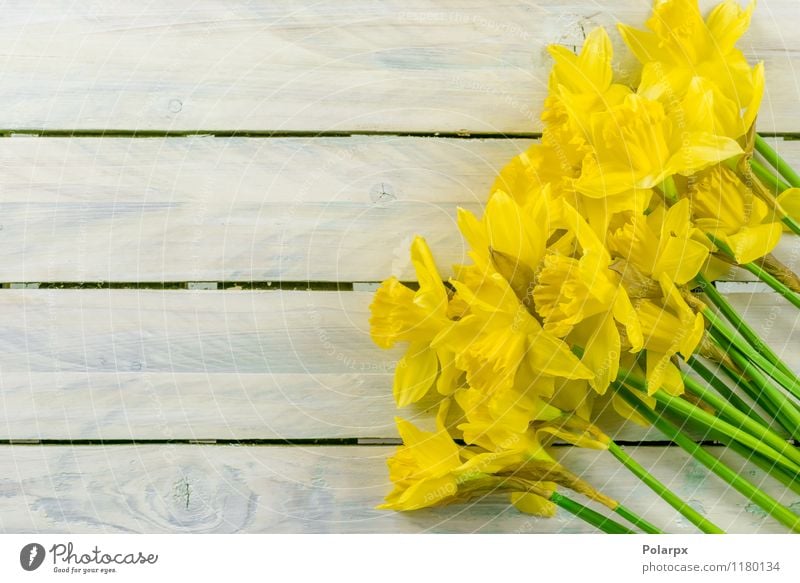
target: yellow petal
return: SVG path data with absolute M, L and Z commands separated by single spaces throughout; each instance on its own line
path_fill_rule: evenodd
M 777 199 L 780 206 L 784 213 L 795 220 L 800 221 L 800 188 L 790 188 L 780 194 Z
M 419 400 L 426 394 L 433 384 L 438 373 L 438 360 L 435 352 L 427 343 L 411 343 L 405 355 L 398 361 L 394 379 L 393 394 L 398 407 L 404 407 Z
M 447 475 L 440 477 L 420 480 L 409 487 L 402 494 L 392 501 L 387 500 L 385 504 L 379 505 L 377 509 L 383 509 L 401 511 L 409 511 L 434 506 L 456 495 L 458 491 L 458 482 L 454 476 Z
M 627 336 L 628 340 L 631 345 L 631 352 L 637 352 L 642 349 L 644 340 L 642 328 L 637 314 L 627 294 L 623 288 L 619 288 L 615 301 L 613 309 L 614 318 L 619 322 L 625 326 Z
M 720 237 L 732 250 L 737 263 L 744 264 L 754 261 L 770 253 L 777 245 L 781 237 L 782 227 L 780 223 L 766 223 L 751 227 L 745 227 L 735 234 L 729 235 L 724 235 Z
M 648 62 L 657 60 L 661 52 L 658 38 L 652 32 L 642 31 L 621 23 L 617 23 L 617 28 L 624 41 L 639 61 L 644 64 Z
M 754 68 L 752 74 L 752 92 L 751 99 L 745 110 L 742 124 L 746 132 L 754 124 L 762 101 L 765 87 L 765 83 L 764 66 L 763 62 L 759 62 Z
M 662 250 L 653 269 L 653 275 L 657 277 L 663 273 L 680 285 L 687 283 L 695 277 L 705 263 L 709 253 L 708 247 L 696 241 L 690 239 L 674 237 L 670 237 L 663 241 Z
M 421 470 L 436 475 L 442 475 L 457 468 L 461 465 L 458 447 L 445 431 L 440 430 L 435 433 L 427 432 L 419 429 L 411 423 L 396 416 L 395 420 L 399 434 L 402 440 L 407 453 L 413 456 Z
M 752 0 L 744 11 L 736 0 L 726 0 L 716 5 L 706 19 L 706 24 L 719 52 L 724 54 L 733 49 L 735 44 L 748 29 L 756 0 Z
M 619 357 L 621 348 L 620 337 L 611 313 L 605 313 L 588 318 L 576 326 L 569 338 L 572 343 L 582 346 L 584 350 L 581 360 L 595 375 L 589 382 L 598 394 L 604 394 L 613 379 L 617 377 L 619 366 Z
M 728 159 L 741 154 L 743 150 L 735 140 L 727 137 L 697 132 L 691 132 L 684 138 L 687 142 L 668 160 L 663 177 L 675 174 L 690 175 L 711 165 Z
M 417 236 L 411 244 L 411 258 L 416 272 L 420 287 L 415 297 L 415 303 L 427 310 L 432 311 L 445 312 L 447 304 L 447 293 L 434 261 L 432 254 L 424 238 Z
M 440 349 L 436 351 L 440 367 L 440 372 L 436 382 L 437 391 L 441 394 L 447 396 L 452 394 L 458 386 L 463 372 L 456 367 L 455 360 L 455 354 L 447 349 Z

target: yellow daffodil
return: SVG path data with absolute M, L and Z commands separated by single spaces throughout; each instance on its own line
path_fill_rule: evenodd
M 409 347 L 396 366 L 393 392 L 398 406 L 402 407 L 417 401 L 424 396 L 435 383 L 440 392 L 447 395 L 454 390 L 459 373 L 453 365 L 453 355 L 445 349 L 433 350 L 430 341 L 449 324 L 448 313 L 448 293 L 441 279 L 430 251 L 423 238 L 417 236 L 411 245 L 411 255 L 419 283 L 419 289 L 415 292 L 393 277 L 383 282 L 377 291 L 371 306 L 370 330 L 373 341 L 382 348 L 391 348 L 398 342 L 409 342 Z
M 703 232 L 691 223 L 691 205 L 687 199 L 682 199 L 668 209 L 660 204 L 647 215 L 628 212 L 617 216 L 608 240 L 609 250 L 618 258 L 623 259 L 619 269 L 625 281 L 629 281 L 638 274 L 644 274 L 653 280 L 653 288 L 657 287 L 657 281 L 662 274 L 681 286 L 692 280 L 704 265 L 713 246 Z
M 490 451 L 508 450 L 513 447 L 521 449 L 531 422 L 535 420 L 552 420 L 562 415 L 561 411 L 549 405 L 534 392 L 528 391 L 508 390 L 498 394 L 488 394 L 473 388 L 463 388 L 455 392 L 454 398 L 464 414 L 464 421 L 457 427 L 462 433 L 465 442 L 472 445 L 478 445 Z M 541 447 L 537 442 L 527 446 L 533 456 Z
M 717 165 L 703 172 L 689 190 L 695 222 L 698 227 L 726 244 L 733 253 L 736 261 L 741 264 L 749 263 L 770 253 L 780 240 L 782 229 L 779 217 L 739 179 L 735 172 L 722 165 Z
M 513 503 L 522 511 L 542 516 L 555 515 L 555 506 L 546 500 L 559 482 L 612 507 L 616 504 L 556 462 L 538 445 L 538 453 L 534 456 L 530 447 L 521 448 L 515 447 L 499 452 L 484 451 L 458 446 L 444 429 L 440 428 L 435 432 L 422 431 L 409 422 L 399 418 L 395 421 L 404 443 L 387 463 L 394 488 L 378 508 L 405 511 L 461 502 L 495 492 L 511 492 Z
M 683 391 L 683 385 L 679 374 L 670 361 L 673 356 L 678 353 L 687 358 L 696 350 L 704 332 L 704 321 L 701 314 L 697 314 L 688 306 L 675 285 L 667 275 L 663 274 L 658 278 L 663 295 L 659 300 L 646 299 L 638 300 L 634 305 L 641 324 L 644 340 L 643 344 L 646 351 L 646 374 L 648 389 L 651 394 L 663 387 L 676 395 Z
M 551 377 L 592 379 L 595 375 L 578 360 L 563 341 L 543 330 L 541 324 L 533 317 L 501 274 L 489 273 L 474 289 L 458 281 L 452 281 L 458 293 L 470 307 L 470 314 L 452 323 L 432 342 L 437 349 L 444 348 L 454 353 L 457 369 L 466 371 L 467 384 L 488 393 L 510 389 L 515 386 L 535 384 L 544 391 L 553 386 Z
M 742 153 L 741 147 L 732 139 L 703 132 L 686 132 L 667 116 L 661 103 L 636 95 L 629 95 L 624 102 L 605 113 L 594 115 L 592 122 L 592 153 L 585 159 L 581 176 L 575 183 L 577 189 L 588 196 L 599 198 L 634 190 L 652 188 L 675 174 L 689 175 L 709 166 Z
M 642 80 L 638 92 L 649 98 L 677 104 L 696 77 L 708 80 L 719 88 L 719 94 L 733 101 L 736 113 L 745 110 L 742 121 L 730 127 L 732 132 L 723 134 L 735 139 L 746 132 L 754 120 L 763 92 L 763 69 L 760 65 L 754 68 L 750 67 L 741 51 L 735 48 L 735 44 L 748 27 L 754 5 L 752 1 L 744 11 L 735 0 L 727 0 L 716 6 L 704 21 L 696 0 L 655 0 L 652 17 L 645 23 L 649 31 L 642 31 L 623 24 L 618 25 L 621 35 L 638 60 L 643 64 Z
M 558 337 L 567 337 L 568 342 L 579 345 L 583 351 L 582 361 L 596 374 L 589 382 L 599 394 L 604 392 L 617 373 L 617 361 L 622 346 L 616 322 L 624 326 L 635 350 L 641 349 L 641 331 L 634 309 L 621 283 L 620 276 L 611 269 L 611 259 L 606 249 L 586 222 L 573 207 L 562 201 L 560 207 L 563 224 L 575 237 L 579 244 L 581 254 L 577 258 L 550 251 L 546 255 L 533 292 L 534 305 L 544 324 L 544 330 Z
M 611 42 L 604 28 L 596 28 L 587 35 L 580 54 L 576 55 L 569 48 L 559 45 L 551 45 L 548 49 L 554 62 L 549 81 L 550 98 L 545 104 L 546 111 L 558 108 L 561 102 L 568 114 L 568 120 L 561 116 L 566 125 L 561 127 L 560 133 L 569 132 L 569 140 L 560 139 L 557 143 L 578 146 L 575 150 L 579 151 L 582 144 L 581 135 L 588 133 L 590 117 L 595 113 L 604 111 L 620 103 L 631 91 L 627 86 L 613 83 L 613 73 L 612 64 L 613 52 Z M 557 132 L 556 116 L 551 112 L 545 115 L 548 131 Z M 553 134 L 553 138 L 561 137 Z
M 473 495 L 484 493 L 492 488 L 494 483 L 485 473 L 473 471 L 461 458 L 458 446 L 444 429 L 440 428 L 434 433 L 423 431 L 403 419 L 397 418 L 396 422 L 403 444 L 394 456 L 388 460 L 390 478 L 396 487 L 386 498 L 386 502 L 377 508 L 399 510 L 412 510 L 469 499 Z

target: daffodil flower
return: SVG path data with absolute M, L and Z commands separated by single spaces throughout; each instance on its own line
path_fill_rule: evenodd
M 576 55 L 569 48 L 559 45 L 550 45 L 548 50 L 554 61 L 549 82 L 549 90 L 550 96 L 546 102 L 544 118 L 548 135 L 547 144 L 551 137 L 554 144 L 572 146 L 576 153 L 580 151 L 582 143 L 581 136 L 588 132 L 590 125 L 589 120 L 594 113 L 601 112 L 622 102 L 631 91 L 627 86 L 613 83 L 613 73 L 612 64 L 613 52 L 611 42 L 604 28 L 595 28 L 586 37 L 580 54 Z M 566 139 L 561 138 L 566 132 L 570 136 Z
M 733 253 L 736 261 L 741 264 L 749 263 L 770 253 L 779 242 L 782 231 L 782 225 L 778 216 L 739 179 L 736 173 L 723 165 L 717 165 L 701 173 L 689 191 L 695 223 L 699 228 L 725 243 Z
M 655 0 L 652 17 L 646 22 L 647 32 L 622 24 L 618 25 L 622 37 L 639 61 L 643 64 L 642 80 L 638 92 L 644 96 L 667 103 L 680 101 L 695 79 L 699 77 L 711 82 L 719 88 L 719 95 L 726 96 L 735 103 L 735 112 L 745 111 L 741 123 L 731 124 L 729 133 L 721 134 L 735 139 L 745 133 L 754 122 L 764 88 L 763 66 L 750 67 L 745 57 L 734 45 L 748 27 L 755 2 L 751 2 L 744 11 L 735 0 L 727 0 L 717 5 L 704 21 L 697 0 Z
M 678 370 L 671 362 L 672 357 L 679 353 L 686 358 L 692 355 L 702 338 L 704 331 L 703 315 L 694 312 L 682 297 L 679 290 L 666 274 L 661 274 L 659 281 L 663 296 L 659 300 L 644 299 L 634 302 L 635 309 L 641 325 L 644 339 L 643 345 L 646 351 L 646 378 L 650 395 L 661 388 L 673 394 L 680 394 L 683 390 L 683 383 Z
M 540 323 L 531 314 L 501 274 L 488 273 L 477 288 L 471 288 L 459 281 L 452 281 L 457 292 L 471 308 L 469 314 L 457 321 L 451 323 L 433 341 L 434 349 L 444 348 L 455 354 L 456 368 L 465 371 L 468 385 L 489 393 L 511 389 L 517 383 L 525 386 L 535 384 L 540 391 L 552 390 L 552 377 L 575 379 L 591 379 L 595 376 L 570 350 L 568 345 L 543 329 Z
M 436 432 L 422 431 L 406 420 L 396 418 L 396 424 L 404 443 L 387 463 L 394 488 L 378 508 L 405 511 L 461 502 L 495 492 L 511 492 L 513 503 L 522 511 L 542 516 L 554 516 L 556 507 L 546 499 L 555 491 L 557 482 L 614 508 L 617 503 L 603 495 L 555 461 L 540 446 L 538 455 L 531 455 L 532 449 L 512 447 L 500 452 L 483 451 L 479 448 L 459 447 L 441 426 Z
M 398 342 L 409 342 L 409 347 L 398 363 L 395 373 L 393 392 L 399 408 L 420 400 L 435 383 L 442 394 L 449 394 L 455 389 L 460 372 L 455 369 L 452 354 L 445 349 L 433 350 L 431 343 L 435 336 L 448 326 L 448 293 L 439 274 L 429 248 L 423 238 L 417 236 L 411 245 L 411 255 L 419 283 L 419 288 L 416 292 L 401 283 L 395 276 L 383 282 L 377 291 L 371 306 L 370 330 L 372 339 L 379 347 L 387 349 L 392 347 Z
M 574 184 L 577 190 L 590 197 L 601 198 L 638 189 L 654 188 L 675 174 L 690 175 L 702 169 L 742 153 L 742 149 L 734 139 L 705 132 L 687 132 L 666 114 L 661 103 L 638 95 L 629 95 L 622 104 L 612 108 L 607 112 L 594 115 L 592 119 L 592 151 L 584 161 L 581 175 Z
M 642 334 L 634 309 L 617 273 L 610 269 L 612 262 L 607 250 L 586 222 L 573 207 L 561 200 L 560 208 L 563 224 L 574 236 L 579 246 L 578 258 L 548 251 L 537 275 L 537 282 L 533 292 L 534 305 L 544 324 L 544 330 L 558 337 L 566 337 L 568 343 L 580 346 L 583 351 L 582 362 L 596 374 L 589 382 L 596 391 L 602 394 L 617 374 L 621 343 L 617 323 L 625 327 L 633 351 L 641 350 Z
M 688 199 L 682 199 L 668 209 L 662 205 L 657 206 L 647 215 L 630 212 L 618 215 L 608 238 L 608 248 L 620 260 L 618 270 L 630 288 L 640 289 L 646 293 L 637 297 L 647 297 L 648 287 L 634 280 L 640 273 L 652 279 L 653 288 L 658 288 L 657 281 L 663 273 L 678 285 L 686 284 L 694 278 L 706 262 L 709 254 L 714 248 L 701 229 L 697 228 L 691 221 L 691 205 Z
M 459 447 L 444 429 L 440 428 L 433 433 L 420 430 L 409 422 L 397 417 L 396 422 L 403 444 L 394 456 L 388 460 L 390 479 L 396 486 L 379 509 L 412 510 L 465 500 L 474 495 L 484 493 L 494 487 L 494 481 L 484 472 L 476 471 L 472 466 L 461 459 Z

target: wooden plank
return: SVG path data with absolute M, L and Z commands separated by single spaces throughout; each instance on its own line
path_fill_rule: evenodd
M 515 133 L 536 131 L 550 63 L 545 47 L 549 42 L 580 47 L 587 30 L 601 24 L 612 28 L 618 20 L 641 27 L 650 10 L 650 0 L 546 0 L 492 4 L 477 0 L 394 0 L 377 4 L 361 0 L 338 2 L 230 2 L 226 0 L 182 1 L 156 6 L 118 0 L 66 6 L 54 0 L 32 3 L 19 0 L 5 4 L 0 40 L 4 80 L 0 98 L 0 128 L 46 130 L 168 130 L 391 131 Z M 799 46 L 794 27 L 800 15 L 800 8 L 794 0 L 763 0 L 754 14 L 752 30 L 741 45 L 752 60 L 766 60 L 768 87 L 759 126 L 766 131 L 799 131 L 800 123 L 795 113 L 800 91 L 792 79 Z M 626 56 L 621 66 L 631 65 L 632 57 Z M 703 0 L 705 9 L 716 2 Z M 618 54 L 625 54 L 617 39 Z
M 373 345 L 368 335 L 368 309 L 371 293 L 357 292 L 62 290 L 22 289 L 0 291 L 0 316 L 4 322 L 0 342 L 0 439 L 279 439 L 396 437 L 393 418 L 397 414 L 391 396 L 392 374 L 403 347 L 384 352 Z M 732 299 L 795 370 L 800 371 L 800 316 L 773 293 L 756 295 L 732 294 Z M 619 440 L 661 440 L 657 431 L 645 431 L 610 414 L 603 417 L 599 425 Z M 430 421 L 425 409 L 436 405 L 434 401 L 399 412 L 408 419 Z
M 80 446 L 0 446 L 0 532 L 112 533 L 117 532 L 169 533 L 294 532 L 450 532 L 563 533 L 590 532 L 592 528 L 562 512 L 550 520 L 523 515 L 510 507 L 505 496 L 494 496 L 466 505 L 402 513 L 374 510 L 390 488 L 384 460 L 395 450 L 387 447 L 252 447 L 175 445 L 167 446 Z M 782 526 L 771 521 L 739 495 L 674 448 L 646 447 L 633 452 L 634 456 L 715 523 L 731 532 L 749 533 L 786 532 Z M 592 484 L 670 532 L 691 533 L 696 530 L 604 453 L 563 447 L 563 462 Z M 798 497 L 768 479 L 758 470 L 735 461 L 747 477 L 788 504 L 799 505 Z
M 360 136 L 348 138 L 295 139 L 90 139 L 18 138 L 0 141 L 0 244 L 5 252 L 0 267 L 0 282 L 277 281 L 380 281 L 392 273 L 406 280 L 416 279 L 407 252 L 413 236 L 418 233 L 428 238 L 444 277 L 451 273 L 450 265 L 465 260 L 465 245 L 454 222 L 457 205 L 479 212 L 496 174 L 514 155 L 532 143 L 527 140 L 475 140 Z M 778 254 L 800 272 L 800 241 L 787 235 Z M 800 166 L 800 142 L 778 141 L 779 150 L 793 163 Z
M 464 258 L 464 249 L 453 220 L 458 203 L 479 210 L 498 171 L 528 142 L 496 140 L 447 140 L 387 137 L 356 137 L 328 139 L 61 139 L 27 138 L 0 140 L 0 242 L 4 249 L 0 281 L 272 281 L 376 281 L 394 272 L 405 279 L 414 277 L 407 250 L 416 233 L 426 235 L 444 269 Z

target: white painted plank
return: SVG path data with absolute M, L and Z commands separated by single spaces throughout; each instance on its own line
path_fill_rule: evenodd
M 395 273 L 405 279 L 415 278 L 407 253 L 414 234 L 426 235 L 446 273 L 450 264 L 464 259 L 464 247 L 453 218 L 458 204 L 479 210 L 499 169 L 528 143 L 524 141 L 488 140 L 450 140 L 386 137 L 358 137 L 327 139 L 66 139 L 20 138 L 0 141 L 0 244 L 4 249 L 0 281 L 215 281 L 219 280 L 376 281 Z
M 0 317 L 4 323 L 0 338 L 0 439 L 275 439 L 397 437 L 393 421 L 396 411 L 391 396 L 392 374 L 403 347 L 385 352 L 374 346 L 368 335 L 368 307 L 372 294 L 367 292 L 60 290 L 29 289 L 0 291 Z M 800 371 L 800 315 L 775 294 L 745 295 L 732 293 L 731 298 L 794 369 Z M 621 423 L 615 415 L 605 415 L 599 425 L 619 440 L 661 440 L 660 434 Z M 416 420 L 429 419 L 425 406 L 404 410 L 401 415 Z
M 0 313 L 5 323 L 0 340 L 0 368 L 3 373 L 103 373 L 116 372 L 165 373 L 297 374 L 373 372 L 392 371 L 397 352 L 383 351 L 374 346 L 368 335 L 368 306 L 372 294 L 355 292 L 201 291 L 39 289 L 35 290 L 5 290 L 0 293 Z
M 414 234 L 426 236 L 445 277 L 453 263 L 464 261 L 466 248 L 453 219 L 458 204 L 479 212 L 497 173 L 514 155 L 532 143 L 526 140 L 474 140 L 361 136 L 348 138 L 288 139 L 91 139 L 17 138 L 0 141 L 0 244 L 5 252 L 0 267 L 0 281 L 16 282 L 155 281 L 379 281 L 394 273 L 405 280 L 416 279 L 407 253 Z M 777 254 L 800 272 L 800 241 L 787 235 Z M 794 165 L 800 165 L 800 142 L 778 142 L 781 151 Z
M 160 6 L 119 0 L 68 5 L 51 0 L 34 3 L 20 0 L 4 3 L 0 43 L 3 88 L 0 92 L 0 129 L 156 130 L 411 131 L 535 132 L 551 63 L 544 47 L 551 42 L 580 47 L 586 32 L 599 24 L 612 27 L 617 20 L 641 26 L 650 11 L 650 0 L 588 0 L 488 3 L 481 0 L 395 0 L 379 3 L 357 0 L 319 2 L 179 1 Z M 794 0 L 762 0 L 756 10 L 752 30 L 741 45 L 750 58 L 766 60 L 768 89 L 760 124 L 762 130 L 797 131 L 800 127 L 795 111 L 800 92 L 794 81 L 798 46 L 795 28 L 800 9 Z M 703 0 L 706 9 L 716 2 Z
M 0 447 L 0 532 L 114 533 L 118 532 L 175 533 L 316 532 L 454 532 L 559 533 L 592 532 L 591 528 L 562 511 L 552 520 L 522 515 L 509 505 L 505 496 L 494 495 L 470 504 L 403 513 L 374 510 L 391 488 L 384 461 L 395 449 L 387 447 L 255 447 L 166 445 L 158 446 L 9 446 Z M 766 518 L 745 499 L 675 448 L 645 447 L 632 452 L 636 458 L 710 519 L 729 532 L 749 533 L 786 532 L 782 526 Z M 592 484 L 671 533 L 691 533 L 697 531 L 605 453 L 567 448 L 561 453 L 564 463 Z M 800 505 L 798 497 L 737 460 L 745 475 L 787 504 Z

